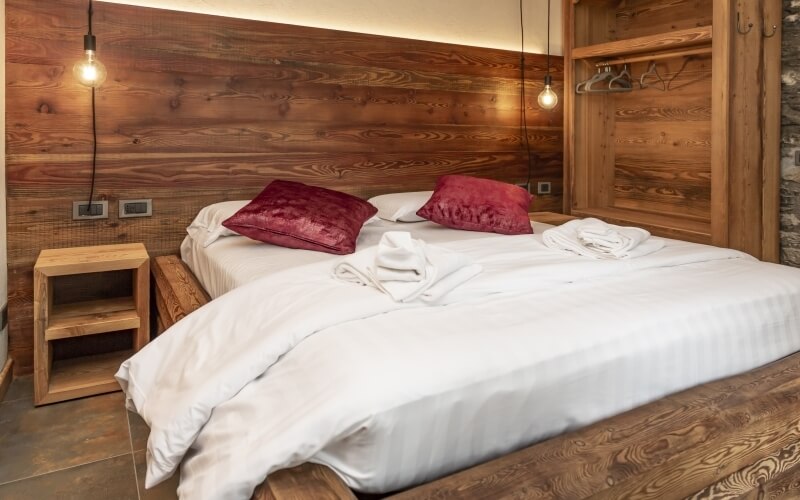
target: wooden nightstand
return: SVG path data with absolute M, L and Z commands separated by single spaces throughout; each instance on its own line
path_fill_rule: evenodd
M 577 218 L 577 217 L 570 215 L 551 212 L 531 212 L 529 215 L 530 220 L 536 222 L 554 225 L 560 225 Z
M 46 250 L 41 252 L 34 268 L 34 386 L 35 404 L 40 405 L 119 390 L 114 375 L 122 361 L 143 347 L 149 340 L 149 257 L 144 246 L 138 243 Z M 130 295 L 115 298 L 54 304 L 53 293 L 56 278 L 65 276 L 127 270 L 132 272 L 132 289 Z M 54 361 L 52 342 L 65 339 L 128 330 L 132 332 L 132 349 L 97 355 Z

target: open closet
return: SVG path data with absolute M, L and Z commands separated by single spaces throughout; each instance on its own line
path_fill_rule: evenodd
M 570 93 L 565 105 L 565 185 L 569 186 L 565 198 L 565 211 L 574 215 L 599 218 L 616 223 L 644 227 L 657 235 L 739 249 L 766 261 L 779 260 L 779 236 L 781 0 L 564 0 L 565 38 L 565 91 Z

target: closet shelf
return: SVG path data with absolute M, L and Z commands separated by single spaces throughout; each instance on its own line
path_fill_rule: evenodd
M 627 39 L 582 47 L 575 47 L 572 51 L 572 59 L 582 59 L 604 57 L 622 57 L 628 55 L 648 52 L 663 51 L 693 46 L 706 45 L 712 41 L 712 26 L 704 26 L 660 34 Z
M 620 225 L 631 225 L 644 228 L 655 234 L 678 239 L 708 244 L 711 240 L 711 231 L 710 222 L 698 219 L 676 217 L 675 215 L 667 215 L 628 209 L 609 207 L 587 207 L 589 208 L 572 209 L 571 215 L 579 217 L 592 217 L 599 218 L 607 222 Z

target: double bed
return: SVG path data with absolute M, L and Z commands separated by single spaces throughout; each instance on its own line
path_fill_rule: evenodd
M 760 262 L 738 252 L 671 240 L 661 252 L 629 261 L 600 262 L 554 252 L 540 242 L 547 225 L 534 222 L 534 236 L 503 236 L 447 229 L 429 222 L 406 224 L 377 221 L 363 226 L 357 249 L 374 246 L 386 230 L 410 231 L 415 238 L 467 253 L 485 266 L 483 275 L 449 303 L 435 306 L 387 306 L 332 280 L 328 274 L 339 256 L 267 246 L 240 236 L 225 236 L 208 246 L 188 236 L 181 247 L 182 261 L 157 259 L 155 272 L 160 321 L 166 329 L 187 313 L 192 314 L 146 348 L 139 364 L 128 365 L 129 374 L 150 373 L 154 382 L 140 396 L 128 385 L 129 405 L 157 427 L 148 449 L 164 476 L 181 461 L 181 494 L 189 498 L 246 498 L 270 473 L 275 473 L 255 491 L 265 498 L 282 498 L 279 483 L 300 488 L 308 498 L 325 498 L 310 485 L 331 490 L 380 494 L 401 491 L 404 498 L 479 498 L 682 497 L 719 483 L 768 458 L 774 472 L 759 479 L 732 481 L 744 492 L 746 483 L 758 488 L 799 468 L 791 447 L 800 433 L 800 406 L 796 352 L 800 351 L 800 271 Z M 275 355 L 256 376 L 212 378 L 194 368 L 213 365 L 226 342 L 234 352 L 243 327 L 258 318 L 281 328 L 286 324 L 309 323 L 308 333 L 289 332 L 278 352 L 267 349 L 258 356 Z M 151 407 L 178 395 L 187 397 L 187 420 Z M 224 385 L 213 397 L 188 391 L 197 384 Z M 344 310 L 363 295 L 370 313 Z M 269 329 L 249 334 L 261 343 Z M 725 449 L 729 460 L 714 462 Z

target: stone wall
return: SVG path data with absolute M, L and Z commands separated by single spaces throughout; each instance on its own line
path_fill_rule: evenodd
M 800 166 L 795 165 L 795 156 L 800 150 L 800 0 L 784 0 L 782 62 L 783 68 L 782 82 L 782 173 L 781 196 L 781 219 L 782 263 L 800 267 Z

